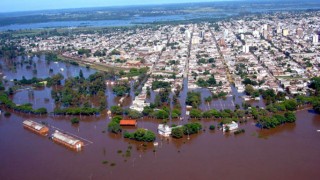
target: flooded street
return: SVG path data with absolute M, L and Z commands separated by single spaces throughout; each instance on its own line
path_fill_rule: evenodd
M 151 143 L 146 145 L 125 139 L 121 136 L 107 132 L 107 125 L 110 120 L 105 109 L 99 116 L 78 116 L 80 120 L 80 125 L 72 125 L 70 121 L 73 116 L 33 115 L 2 109 L 11 112 L 11 117 L 5 117 L 3 112 L 0 117 L 0 179 L 151 179 L 216 179 L 241 179 L 245 177 L 249 179 L 316 179 L 320 174 L 318 169 L 320 161 L 320 133 L 316 131 L 320 128 L 320 116 L 307 110 L 297 111 L 297 120 L 295 124 L 286 124 L 270 130 L 260 130 L 252 120 L 239 126 L 247 131 L 241 135 L 223 134 L 221 130 L 210 131 L 209 126 L 213 124 L 218 127 L 217 121 L 203 119 L 199 121 L 205 129 L 198 134 L 180 139 L 165 138 L 158 136 L 156 140 L 160 144 L 154 147 Z M 81 138 L 86 143 L 82 152 L 76 152 L 68 149 L 61 145 L 55 143 L 47 137 L 42 137 L 23 128 L 22 123 L 26 119 L 47 123 L 50 129 L 50 135 L 56 130 L 69 133 Z M 18 104 L 32 103 L 34 108 L 46 107 L 50 113 L 54 107 L 54 102 L 51 96 L 51 88 L 46 87 L 42 89 L 34 89 L 32 94 L 26 89 L 13 94 L 13 101 Z M 37 62 L 38 77 L 45 78 L 50 76 L 48 69 L 53 68 L 55 74 L 59 68 L 65 68 L 62 72 L 65 77 L 77 76 L 81 68 L 84 72 L 84 76 L 87 77 L 96 71 L 83 67 L 51 62 L 47 65 L 43 58 L 33 58 L 33 62 Z M 241 93 L 234 96 L 228 96 L 225 100 L 221 99 L 214 100 L 208 105 L 203 102 L 200 106 L 201 110 L 233 108 L 233 103 L 242 104 Z M 8 80 L 25 77 L 32 78 L 32 70 L 28 70 L 23 67 L 17 66 L 17 72 L 13 73 L 2 64 L 2 72 Z M 157 126 L 162 120 L 138 119 L 138 128 L 146 128 L 157 133 Z M 106 93 L 107 97 L 108 107 L 118 104 L 120 98 L 115 96 L 112 92 L 112 87 L 108 86 Z M 135 93 L 131 89 L 130 96 L 124 100 L 123 107 L 129 107 Z M 187 92 L 187 88 L 181 92 L 180 103 L 185 105 L 185 99 Z M 188 121 L 172 120 L 170 124 L 184 124 Z M 209 95 L 209 90 L 201 90 L 203 99 Z M 263 106 L 263 102 L 255 101 L 253 105 Z M 182 114 L 185 114 L 186 106 L 182 105 Z M 151 103 L 154 99 L 155 93 L 151 92 Z M 123 128 L 131 132 L 137 128 Z

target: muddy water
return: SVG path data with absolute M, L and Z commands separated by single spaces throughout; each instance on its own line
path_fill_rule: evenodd
M 159 144 L 156 148 L 151 143 L 144 146 L 140 143 L 125 139 L 120 135 L 111 134 L 105 131 L 109 120 L 105 111 L 99 116 L 78 116 L 81 120 L 79 125 L 75 126 L 70 123 L 71 116 L 35 116 L 11 111 L 12 115 L 8 117 L 0 116 L 0 179 L 146 179 L 257 179 L 317 179 L 320 175 L 319 167 L 320 159 L 320 133 L 316 132 L 320 127 L 320 116 L 306 110 L 297 112 L 297 123 L 289 124 L 270 130 L 261 130 L 256 127 L 253 120 L 239 126 L 247 131 L 242 135 L 224 134 L 220 130 L 209 131 L 209 126 L 213 124 L 217 126 L 218 121 L 206 120 L 199 121 L 203 126 L 205 130 L 196 135 L 192 135 L 179 140 L 157 136 Z M 53 142 L 47 137 L 41 137 L 23 128 L 21 122 L 26 119 L 30 119 L 40 122 L 46 122 L 50 128 L 50 134 L 56 129 L 73 134 L 85 139 L 85 146 L 82 152 L 75 152 Z M 36 108 L 44 106 L 51 110 L 53 101 L 50 96 L 50 88 L 34 89 L 32 96 L 27 89 L 16 93 L 12 99 L 17 103 L 31 102 Z M 241 104 L 242 100 L 237 93 L 234 100 L 232 96 L 225 99 L 215 100 L 208 105 L 212 108 L 218 107 L 225 108 L 232 102 Z M 160 120 L 152 120 L 144 118 L 138 121 L 138 127 L 149 129 L 156 132 Z M 107 94 L 108 105 L 117 104 L 118 100 L 112 93 L 112 87 L 108 86 Z M 9 73 L 4 66 L 2 70 L 8 78 L 17 78 L 24 74 L 28 74 L 30 70 L 25 70 L 25 73 Z M 77 75 L 80 67 L 70 66 L 70 75 Z M 132 91 L 124 106 L 128 106 L 134 96 Z M 187 90 L 184 90 L 179 100 L 184 103 Z M 173 120 L 169 124 L 183 124 L 187 121 Z M 205 90 L 199 90 L 203 92 L 203 98 L 210 93 Z M 131 146 L 130 156 L 124 152 Z M 137 128 L 123 128 L 131 132 Z M 207 104 L 202 104 L 200 108 L 205 110 Z M 83 69 L 85 76 L 89 75 L 92 70 L 86 74 Z M 61 63 L 59 67 L 67 65 Z M 48 74 L 44 71 L 44 77 Z M 150 95 L 154 98 L 154 92 Z M 48 97 L 49 101 L 43 99 Z
M 81 69 L 83 72 L 83 74 L 86 79 L 89 75 L 94 74 L 97 70 L 85 68 L 81 66 L 77 66 L 62 62 L 51 62 L 47 63 L 44 56 L 39 57 L 35 56 L 33 57 L 18 57 L 13 60 L 8 60 L 0 59 L 1 71 L 1 77 L 6 81 L 5 84 L 7 88 L 14 85 L 13 81 L 14 79 L 21 80 L 23 76 L 27 79 L 30 79 L 34 77 L 41 78 L 45 78 L 50 77 L 55 74 L 60 73 L 66 78 L 78 76 Z M 42 88 L 36 89 L 26 86 L 20 89 L 14 94 L 12 98 L 15 103 L 20 104 L 28 103 L 32 103 L 34 108 L 46 107 L 51 112 L 54 108 L 54 102 L 51 97 L 51 92 L 52 88 Z M 18 63 L 14 69 L 14 62 Z M 49 72 L 49 68 L 53 70 L 52 72 Z M 36 74 L 32 71 L 37 70 Z M 32 62 L 30 66 L 29 60 Z M 64 83 L 64 80 L 61 82 Z
M 271 130 L 260 130 L 250 121 L 239 126 L 247 130 L 245 134 L 236 136 L 232 134 L 227 135 L 218 130 L 211 132 L 207 128 L 212 124 L 217 125 L 217 122 L 206 120 L 200 121 L 206 129 L 197 135 L 191 135 L 189 141 L 186 137 L 180 140 L 172 139 L 161 139 L 158 135 L 159 146 L 154 148 L 151 144 L 146 148 L 140 144 L 124 139 L 119 135 L 103 132 L 108 122 L 107 118 L 103 113 L 101 116 L 81 117 L 80 126 L 72 126 L 70 122 L 71 116 L 67 117 L 60 116 L 50 117 L 33 116 L 17 113 L 13 113 L 11 117 L 7 118 L 2 115 L 0 121 L 0 179 L 87 179 L 176 179 L 177 177 L 187 179 L 210 179 L 214 177 L 221 179 L 233 179 L 237 178 L 256 179 L 313 179 L 320 175 L 318 169 L 320 161 L 320 143 L 319 138 L 320 134 L 315 131 L 320 128 L 320 116 L 306 111 L 297 112 L 298 121 L 294 124 L 290 124 Z M 84 150 L 78 153 L 71 151 L 60 145 L 54 143 L 46 137 L 41 137 L 23 128 L 21 122 L 28 118 L 38 121 L 46 121 L 50 126 L 52 131 L 55 127 L 74 134 L 93 142 L 84 147 Z M 158 120 L 139 120 L 138 126 L 156 131 Z M 130 157 L 122 157 L 130 144 L 133 148 Z M 181 124 L 186 122 L 176 121 L 175 124 Z M 103 164 L 102 161 L 108 161 L 108 164 Z M 129 132 L 135 128 L 128 128 Z M 115 162 L 115 166 L 109 165 Z M 122 150 L 121 154 L 116 152 Z
M 47 63 L 45 59 L 45 56 L 41 56 L 39 57 L 36 56 L 32 57 L 19 57 L 14 60 L 8 60 L 0 59 L 0 63 L 2 68 L 1 71 L 6 77 L 5 79 L 9 81 L 15 79 L 21 80 L 23 75 L 27 79 L 31 79 L 32 77 L 45 78 L 49 77 L 54 74 L 61 73 L 65 78 L 70 77 L 74 77 L 79 75 L 79 71 L 82 70 L 83 74 L 86 78 L 90 75 L 96 72 L 96 70 L 92 69 L 87 69 L 86 67 L 71 65 L 66 63 L 60 62 L 51 62 Z M 13 69 L 13 62 L 17 62 L 16 69 Z M 33 70 L 37 70 L 36 74 L 33 73 Z M 50 67 L 53 71 L 54 72 L 49 72 Z M 31 65 L 29 64 L 29 60 L 31 60 Z M 33 63 L 37 65 L 34 67 Z M 21 61 L 23 65 L 21 67 Z

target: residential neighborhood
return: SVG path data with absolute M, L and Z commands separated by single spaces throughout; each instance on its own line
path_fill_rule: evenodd
M 147 88 L 151 86 L 156 77 L 163 77 L 160 81 L 169 82 L 173 92 L 185 86 L 190 90 L 201 88 L 206 88 L 214 94 L 226 95 L 231 94 L 233 85 L 239 93 L 243 93 L 247 85 L 252 85 L 254 89 L 272 89 L 276 92 L 287 92 L 293 95 L 307 93 L 309 79 L 319 74 L 320 55 L 319 30 L 318 12 L 310 12 L 302 14 L 292 14 L 288 13 L 265 15 L 261 17 L 251 16 L 240 19 L 220 21 L 214 24 L 210 23 L 166 25 L 149 28 L 131 29 L 127 31 L 116 30 L 106 34 L 99 33 L 85 34 L 72 34 L 72 28 L 68 36 L 53 36 L 33 38 L 22 38 L 19 44 L 31 52 L 52 51 L 60 51 L 63 57 L 96 64 L 120 68 L 127 71 L 131 68 L 138 68 L 147 67 L 149 71 L 149 77 L 143 85 L 140 95 L 135 98 L 131 107 L 141 112 L 145 106 L 150 105 L 146 101 Z M 184 82 L 184 78 L 189 80 Z

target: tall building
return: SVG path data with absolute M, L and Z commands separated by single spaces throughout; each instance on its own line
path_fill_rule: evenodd
M 240 36 L 241 40 L 244 40 L 245 38 L 244 34 L 241 34 Z
M 203 38 L 205 34 L 205 32 L 204 31 L 200 31 L 199 36 L 201 38 Z
M 188 39 L 192 38 L 191 37 L 191 32 L 188 30 L 186 30 L 185 33 L 185 37 Z
M 297 28 L 296 32 L 297 36 L 301 38 L 303 36 L 303 32 L 302 28 Z
M 263 32 L 263 36 L 266 40 L 268 37 L 268 32 L 269 31 L 265 30 Z
M 276 34 L 281 34 L 282 30 L 281 27 L 278 26 L 276 32 L 278 33 Z
M 319 35 L 315 34 L 313 36 L 313 44 L 318 44 L 319 40 Z
M 263 30 L 268 30 L 268 24 L 264 24 L 263 26 Z
M 222 38 L 221 39 L 220 38 L 218 42 L 219 46 L 226 46 L 225 40 Z
M 199 36 L 193 36 L 192 40 L 192 44 L 199 44 L 200 40 Z
M 249 53 L 249 45 L 244 45 L 243 48 L 243 52 L 245 53 Z
M 225 40 L 228 36 L 228 32 L 229 33 L 228 29 L 225 29 L 224 32 L 224 38 Z

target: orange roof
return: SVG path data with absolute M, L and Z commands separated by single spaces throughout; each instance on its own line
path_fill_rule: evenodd
M 126 125 L 135 126 L 137 123 L 137 121 L 135 120 L 120 120 L 120 125 Z

